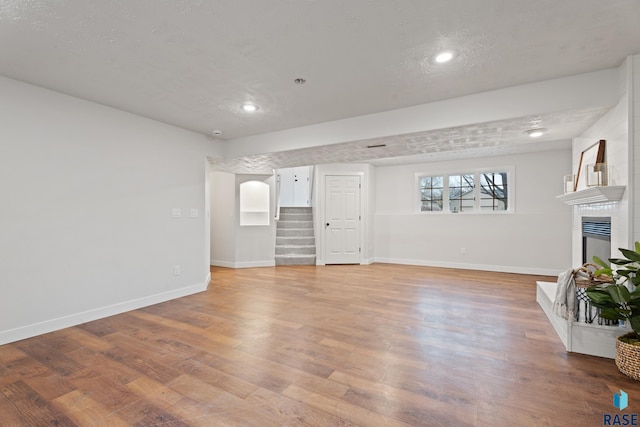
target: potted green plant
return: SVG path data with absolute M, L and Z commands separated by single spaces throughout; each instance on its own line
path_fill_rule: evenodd
M 610 265 L 595 256 L 593 260 L 600 268 L 593 275 L 604 275 L 613 278 L 613 284 L 603 284 L 588 288 L 586 292 L 588 297 L 593 305 L 600 309 L 599 316 L 605 319 L 628 322 L 633 331 L 617 338 L 616 343 L 616 364 L 622 373 L 640 381 L 640 242 L 635 242 L 634 250 L 618 248 L 625 258 L 609 258 Z

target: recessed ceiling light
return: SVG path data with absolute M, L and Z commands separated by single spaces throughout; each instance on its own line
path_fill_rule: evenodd
M 211 132 L 213 136 L 221 136 L 223 133 L 223 131 L 219 130 L 214 130 Z
M 255 104 L 247 103 L 246 103 L 242 105 L 242 107 L 243 111 L 251 113 L 251 112 L 255 112 L 258 110 L 258 106 L 256 106 Z
M 434 59 L 436 63 L 444 63 L 450 61 L 454 56 L 454 52 L 450 51 L 444 51 L 437 54 Z
M 526 131 L 524 133 L 528 135 L 532 138 L 537 138 L 543 135 L 547 132 L 547 129 L 543 128 L 534 128 Z

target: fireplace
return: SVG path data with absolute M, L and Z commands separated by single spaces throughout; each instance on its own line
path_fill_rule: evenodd
M 593 257 L 596 256 L 606 262 L 611 258 L 611 217 L 582 217 L 582 263 L 593 263 Z M 600 325 L 617 325 L 618 323 L 614 321 L 610 321 L 599 317 L 599 310 L 592 306 L 586 294 L 586 289 L 582 288 L 576 288 L 576 321 L 588 323 L 596 323 Z
M 595 255 L 606 262 L 611 256 L 611 217 L 582 217 L 582 263 L 593 263 L 593 258 Z

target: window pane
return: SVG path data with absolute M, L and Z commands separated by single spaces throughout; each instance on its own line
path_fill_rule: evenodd
M 443 204 L 443 197 L 442 190 L 443 176 L 431 176 L 427 177 L 419 177 L 420 187 L 420 211 L 441 211 Z
M 461 175 L 453 175 L 449 176 L 449 210 L 455 213 L 464 211 L 473 210 L 474 206 L 474 175 L 463 174 Z
M 503 211 L 508 209 L 508 201 L 507 172 L 492 172 L 490 173 L 482 173 L 480 179 L 481 184 L 480 191 L 480 209 L 486 211 Z

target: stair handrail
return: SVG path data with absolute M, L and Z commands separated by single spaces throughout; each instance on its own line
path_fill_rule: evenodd
M 276 186 L 275 203 L 275 220 L 277 221 L 279 220 L 280 210 L 280 185 L 281 187 L 280 179 L 281 181 L 280 174 L 276 171 L 278 170 L 274 169 L 274 174 Z
M 314 175 L 315 165 L 313 165 L 309 167 L 309 206 L 313 206 L 313 202 L 312 204 L 313 199 L 314 179 Z

